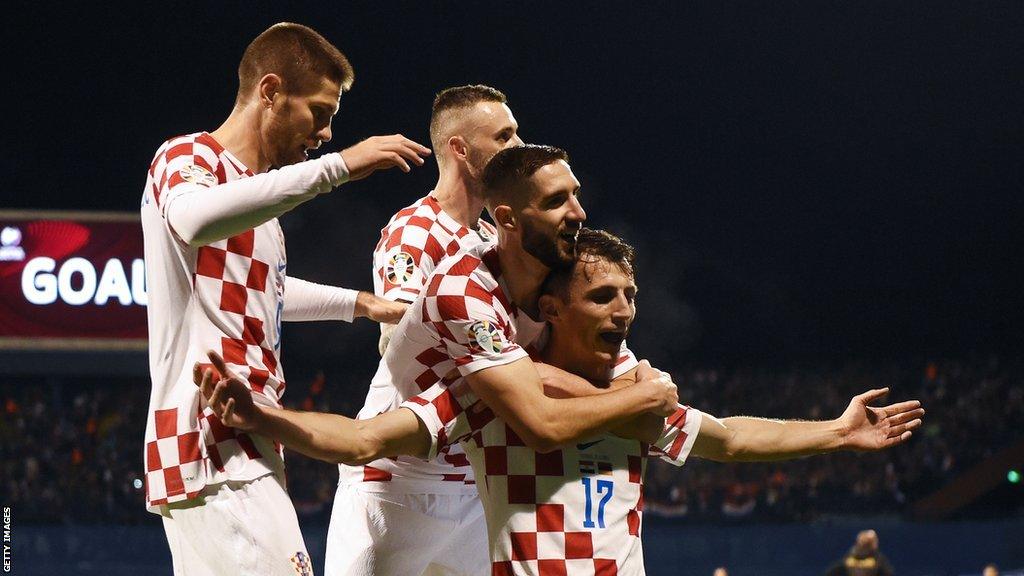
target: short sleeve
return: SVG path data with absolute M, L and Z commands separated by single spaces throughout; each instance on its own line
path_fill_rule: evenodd
M 381 297 L 393 301 L 401 300 L 411 302 L 419 295 L 422 290 L 425 279 L 433 270 L 435 264 L 432 258 L 422 250 L 411 244 L 399 243 L 390 248 L 385 248 L 382 252 L 375 255 L 376 272 L 382 283 Z M 404 235 L 401 229 L 397 232 Z
M 702 416 L 700 411 L 689 407 L 680 405 L 676 412 L 666 418 L 663 433 L 656 443 L 650 446 L 649 454 L 660 458 L 676 466 L 681 466 L 685 461 L 699 432 Z
M 433 459 L 451 445 L 457 443 L 471 431 L 469 415 L 463 405 L 473 405 L 477 400 L 467 386 L 450 387 L 440 382 L 402 403 L 399 407 L 409 409 L 423 422 L 431 437 L 431 445 L 427 460 Z
M 528 356 L 527 352 L 514 341 L 514 330 L 509 312 L 496 296 L 487 291 L 474 275 L 436 274 L 431 279 L 424 298 L 423 309 L 424 322 L 435 330 L 448 355 L 452 359 L 463 376 L 491 367 L 507 364 Z
M 374 256 L 375 273 L 381 282 L 379 295 L 387 299 L 412 301 L 419 295 L 425 282 L 437 265 L 447 254 L 444 235 L 449 234 L 437 221 L 434 209 L 425 203 L 400 211 L 386 229 Z

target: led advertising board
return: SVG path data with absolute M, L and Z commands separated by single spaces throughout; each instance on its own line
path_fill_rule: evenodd
M 146 306 L 147 302 L 141 225 L 137 214 L 33 211 L 0 211 L 0 349 L 110 350 L 145 349 L 147 333 Z

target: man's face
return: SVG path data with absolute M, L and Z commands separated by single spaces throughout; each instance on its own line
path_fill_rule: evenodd
M 273 167 L 281 167 L 304 161 L 308 158 L 308 150 L 316 149 L 324 142 L 329 142 L 332 136 L 330 124 L 339 107 L 341 89 L 340 84 L 324 77 L 314 89 L 303 94 L 289 94 L 285 92 L 279 92 L 278 98 L 283 98 L 279 105 L 276 101 L 269 113 L 262 145 Z
M 552 339 L 558 339 L 559 343 L 571 352 L 570 356 L 574 364 L 591 366 L 600 372 L 618 359 L 621 345 L 625 339 L 636 312 L 635 301 L 637 290 L 632 273 L 619 263 L 613 263 L 603 258 L 584 254 L 577 261 L 567 288 L 567 300 L 554 296 L 557 314 L 549 319 L 552 325 Z
M 539 168 L 525 184 L 531 187 L 530 200 L 518 215 L 523 249 L 550 269 L 573 264 L 575 257 L 574 251 L 576 234 L 586 219 L 586 214 L 578 200 L 580 185 L 566 162 L 560 160 Z
M 467 164 L 472 177 L 479 180 L 487 163 L 495 154 L 503 149 L 524 144 L 518 134 L 518 125 L 510 109 L 505 103 L 484 101 L 477 102 L 467 115 L 460 131 L 467 144 Z

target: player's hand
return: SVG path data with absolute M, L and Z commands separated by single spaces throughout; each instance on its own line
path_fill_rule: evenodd
M 355 317 L 365 317 L 382 324 L 397 324 L 401 319 L 409 305 L 404 302 L 391 301 L 377 296 L 368 292 L 360 291 L 356 299 L 355 312 Z
M 651 412 L 666 417 L 674 413 L 678 408 L 678 391 L 669 374 L 652 367 L 647 360 L 642 360 L 639 365 L 636 374 L 637 381 L 635 385 L 648 394 L 656 401 L 656 406 Z
M 890 389 L 884 388 L 869 391 L 854 397 L 838 421 L 844 434 L 844 447 L 853 450 L 878 450 L 891 447 L 910 439 L 913 431 L 922 425 L 922 417 L 925 412 L 918 400 L 906 401 L 882 407 L 873 407 L 868 404 L 886 395 Z
M 374 136 L 360 142 L 344 150 L 340 153 L 349 171 L 349 179 L 353 181 L 367 177 L 376 170 L 398 167 L 405 172 L 410 172 L 410 162 L 417 165 L 423 165 L 425 156 L 432 154 L 429 149 L 399 134 L 387 136 Z
M 243 380 L 229 369 L 221 356 L 210 350 L 208 356 L 215 370 L 197 363 L 193 369 L 193 380 L 199 387 L 209 406 L 225 425 L 247 431 L 252 431 L 256 429 L 260 412 L 253 402 L 252 393 Z

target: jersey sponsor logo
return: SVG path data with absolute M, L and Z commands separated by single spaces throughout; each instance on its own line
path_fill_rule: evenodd
M 208 187 L 216 185 L 218 181 L 216 177 L 203 167 L 193 164 L 189 164 L 179 169 L 179 174 L 184 181 L 191 183 Z
M 577 443 L 577 450 L 583 451 L 603 441 L 603 439 L 599 439 L 593 442 L 583 443 Z
M 393 284 L 403 284 L 409 280 L 413 275 L 415 268 L 413 257 L 409 254 L 405 252 L 399 252 L 391 257 L 386 267 L 386 276 L 389 282 Z
M 504 348 L 504 344 L 501 332 L 497 326 L 488 321 L 476 321 L 467 329 L 467 333 L 471 341 L 471 347 L 490 353 L 499 353 Z

